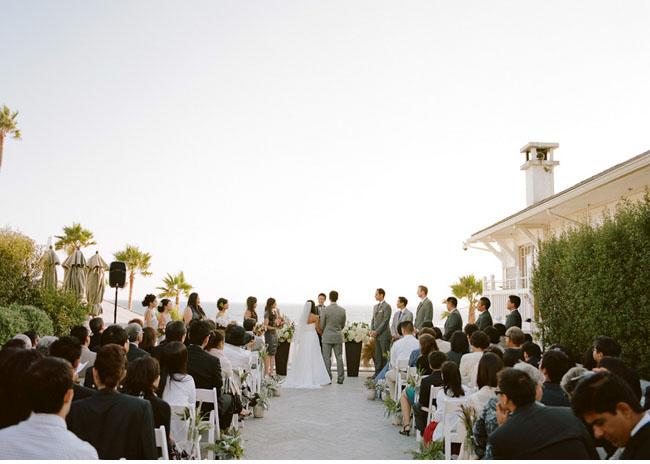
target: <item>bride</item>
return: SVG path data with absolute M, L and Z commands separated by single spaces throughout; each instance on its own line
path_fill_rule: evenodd
M 284 388 L 319 388 L 323 385 L 330 384 L 331 380 L 326 370 L 319 343 L 319 339 L 316 329 L 319 323 L 319 318 L 314 301 L 309 300 L 306 303 L 294 334 L 290 348 L 288 375 L 283 383 Z

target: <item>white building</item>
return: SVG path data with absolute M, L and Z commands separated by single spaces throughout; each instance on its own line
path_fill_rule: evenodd
M 508 295 L 517 295 L 523 300 L 520 309 L 523 320 L 534 319 L 533 301 L 530 289 L 531 271 L 536 258 L 537 241 L 562 232 L 566 227 L 579 223 L 598 224 L 605 210 L 613 211 L 622 199 L 636 200 L 642 198 L 646 189 L 650 188 L 650 150 L 580 182 L 561 192 L 554 194 L 554 169 L 559 163 L 554 157 L 554 150 L 560 146 L 556 143 L 540 143 L 530 142 L 520 150 L 524 158 L 521 170 L 525 171 L 527 207 L 475 233 L 466 241 L 463 247 L 487 251 L 495 255 L 502 263 L 500 280 L 493 275 L 484 278 L 484 295 L 492 300 L 491 312 L 495 322 L 503 322 L 507 313 L 506 304 Z M 531 328 L 524 321 L 524 330 Z

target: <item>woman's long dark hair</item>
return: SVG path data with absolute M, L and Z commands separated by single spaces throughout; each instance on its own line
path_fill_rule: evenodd
M 466 335 L 462 331 L 458 331 L 454 332 L 450 338 L 450 347 L 451 351 L 462 354 L 468 353 L 469 349 L 469 342 Z
M 151 356 L 143 356 L 132 361 L 128 364 L 127 375 L 124 384 L 124 392 L 130 395 L 137 396 L 142 396 L 146 397 L 154 394 L 154 383 L 156 379 L 160 374 L 160 366 L 158 360 Z
M 268 319 L 271 314 L 272 308 L 276 303 L 276 300 L 273 298 L 268 298 L 266 303 L 265 310 L 265 318 Z
M 318 311 L 316 307 L 315 302 L 312 300 L 307 300 L 307 303 L 311 304 L 310 305 L 310 313 L 316 315 L 318 315 Z
M 250 318 L 254 319 L 257 321 L 258 320 L 258 316 L 255 310 L 255 306 L 257 303 L 257 298 L 253 296 L 249 296 L 246 301 L 246 308 L 251 314 Z
M 162 397 L 168 378 L 169 377 L 173 380 L 178 380 L 180 381 L 183 375 L 187 374 L 187 368 L 188 354 L 187 349 L 182 342 L 174 341 L 165 344 L 160 353 L 160 375 L 161 377 L 158 389 L 158 395 Z
M 464 396 L 464 391 L 462 387 L 462 381 L 458 365 L 452 361 L 447 361 L 442 364 L 441 368 L 443 387 L 446 394 L 456 398 Z
M 143 337 L 142 341 L 138 347 L 143 350 L 148 352 L 149 354 L 153 354 L 153 351 L 156 345 L 157 334 L 155 329 L 151 327 L 147 327 L 143 329 Z
M 197 302 L 199 296 L 198 293 L 194 292 L 189 295 L 188 302 L 188 306 L 198 313 L 204 318 L 206 317 L 204 310 L 202 308 Z
M 171 300 L 166 298 L 161 300 L 160 304 L 157 309 L 160 313 L 164 313 L 164 310 L 167 305 L 171 302 Z

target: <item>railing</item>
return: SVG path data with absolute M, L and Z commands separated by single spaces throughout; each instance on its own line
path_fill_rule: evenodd
M 484 286 L 484 295 L 491 300 L 490 312 L 495 323 L 499 322 L 504 323 L 508 313 L 507 304 L 509 295 L 516 295 L 521 299 L 521 303 L 519 309 L 522 319 L 522 329 L 526 332 L 535 332 L 533 296 L 528 288 L 508 288 L 504 289 L 500 288 L 488 287 L 487 291 Z M 531 323 L 525 322 L 529 319 L 533 322 Z

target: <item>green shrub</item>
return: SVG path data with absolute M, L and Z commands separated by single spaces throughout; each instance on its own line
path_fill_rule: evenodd
M 650 378 L 650 286 L 650 195 L 646 194 L 640 202 L 622 202 L 614 214 L 605 215 L 599 227 L 581 226 L 568 230 L 560 236 L 540 243 L 538 262 L 533 274 L 533 290 L 542 337 L 545 344 L 558 343 L 568 346 L 577 354 L 582 355 L 591 345 L 597 336 L 606 335 L 615 338 L 621 345 L 623 359 L 636 369 L 643 378 Z
M 3 344 L 7 341 L 13 338 L 16 334 L 25 332 L 30 329 L 28 328 L 27 321 L 22 313 L 17 308 L 12 306 L 13 307 L 0 307 L 0 344 Z
M 74 293 L 57 289 L 39 288 L 33 305 L 44 311 L 52 319 L 54 333 L 53 334 L 57 336 L 68 335 L 70 330 L 73 326 L 80 325 L 85 321 L 89 312 L 89 308 L 81 304 L 80 300 Z
M 35 330 L 39 337 L 46 335 L 54 335 L 54 329 L 52 320 L 45 311 L 42 310 L 33 306 L 26 306 L 12 305 L 11 308 L 15 308 L 21 313 L 27 324 L 28 328 L 27 330 Z
M 37 287 L 37 280 L 40 276 L 40 266 L 39 262 L 40 252 L 34 241 L 25 235 L 4 227 L 0 232 L 0 306 L 5 306 L 14 303 L 26 303 L 33 300 Z

